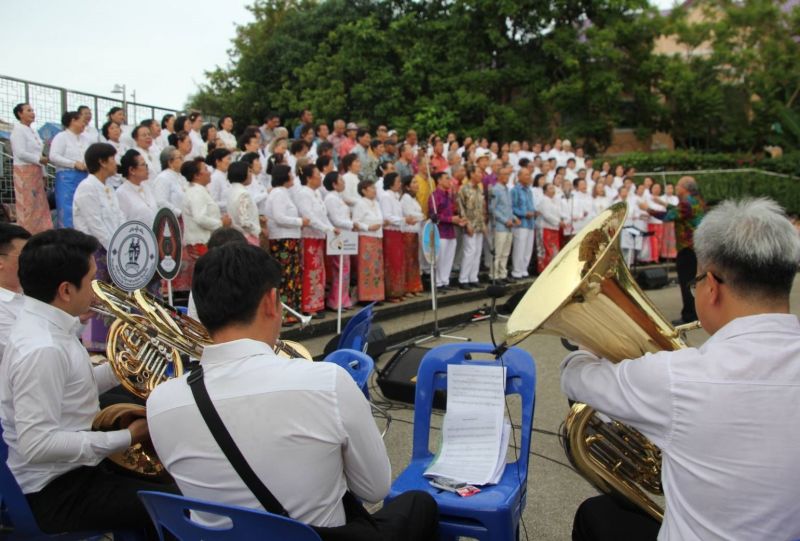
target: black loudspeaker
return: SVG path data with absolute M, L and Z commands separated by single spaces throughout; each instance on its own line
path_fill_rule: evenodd
M 367 354 L 376 361 L 385 351 L 388 346 L 388 341 L 385 333 L 380 325 L 373 324 L 367 336 L 368 345 Z M 340 335 L 334 335 L 327 343 L 324 348 L 323 354 L 320 360 L 332 352 L 336 350 L 339 342 Z
M 423 357 L 431 349 L 414 346 L 409 346 L 397 351 L 377 377 L 377 382 L 384 396 L 391 399 L 400 401 L 414 405 L 416 378 L 418 368 Z M 446 392 L 438 391 L 434 394 L 433 407 L 444 410 L 446 406 Z
M 516 308 L 519 303 L 527 292 L 526 288 L 511 295 L 505 303 L 497 308 L 498 313 L 506 315 L 510 315 Z
M 644 289 L 656 289 L 664 287 L 668 284 L 668 273 L 666 267 L 657 267 L 651 268 L 639 269 L 636 274 L 637 283 Z

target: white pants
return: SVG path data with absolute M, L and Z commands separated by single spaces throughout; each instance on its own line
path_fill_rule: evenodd
M 483 233 L 475 233 L 471 236 L 464 233 L 462 240 L 463 254 L 459 276 L 459 282 L 462 284 L 478 282 L 478 277 L 480 265 L 480 259 L 484 237 Z
M 491 272 L 493 263 L 494 243 L 494 230 L 493 219 L 490 218 L 483 239 L 483 256 L 484 266 Z
M 450 275 L 453 265 L 456 246 L 456 239 L 448 239 L 440 238 L 440 246 L 436 260 L 436 283 L 437 287 L 441 287 L 449 285 Z
M 516 278 L 521 278 L 529 276 L 528 269 L 533 251 L 534 230 L 520 227 L 513 229 L 512 266 L 512 276 Z
M 494 246 L 495 252 L 494 263 L 490 275 L 490 279 L 499 280 L 507 278 L 508 273 L 507 268 L 507 263 L 512 245 L 512 234 L 510 231 L 506 232 L 495 231 L 494 236 Z

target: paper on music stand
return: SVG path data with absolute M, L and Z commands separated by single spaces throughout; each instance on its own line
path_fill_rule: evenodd
M 500 366 L 452 365 L 448 367 L 448 387 L 447 410 L 443 423 L 440 449 L 424 475 L 445 477 L 474 485 L 484 485 L 498 482 L 504 466 L 508 437 L 504 437 L 504 394 L 505 368 Z

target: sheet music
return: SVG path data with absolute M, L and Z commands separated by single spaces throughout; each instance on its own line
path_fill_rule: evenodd
M 504 466 L 508 437 L 504 425 L 504 400 L 505 368 L 500 366 L 452 365 L 448 367 L 448 384 L 447 407 L 442 429 L 442 443 L 439 451 L 426 472 L 425 476 L 440 476 L 475 485 L 483 485 L 497 482 Z

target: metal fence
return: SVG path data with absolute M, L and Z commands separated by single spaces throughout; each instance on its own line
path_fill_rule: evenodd
M 105 121 L 107 112 L 113 107 L 125 107 L 129 125 L 135 125 L 148 118 L 160 119 L 167 113 L 175 114 L 178 109 L 137 103 L 128 101 L 124 104 L 121 98 L 102 96 L 0 75 L 0 121 L 12 125 L 14 120 L 12 109 L 17 103 L 29 102 L 36 112 L 38 126 L 48 122 L 60 123 L 62 114 L 66 111 L 75 110 L 82 104 L 92 109 L 94 126 L 99 129 Z

